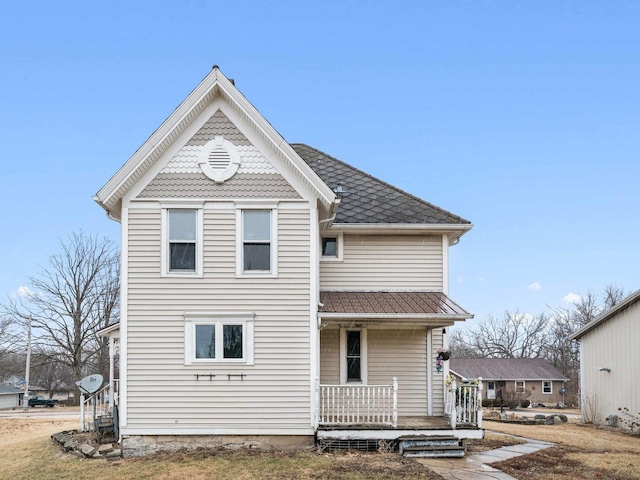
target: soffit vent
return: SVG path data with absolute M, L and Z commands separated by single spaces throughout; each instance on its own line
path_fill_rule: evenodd
M 215 138 L 203 146 L 199 156 L 199 164 L 201 169 L 206 176 L 217 183 L 222 183 L 234 176 L 238 169 L 241 161 L 241 157 L 235 145 L 221 136 L 216 136 Z

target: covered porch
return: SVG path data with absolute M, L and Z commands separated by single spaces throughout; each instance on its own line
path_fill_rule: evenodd
M 317 406 L 316 419 L 319 439 L 370 439 L 389 440 L 408 435 L 452 435 L 458 438 L 481 438 L 482 418 L 480 393 L 482 389 L 481 380 L 459 384 L 449 380 L 448 362 L 437 359 L 441 352 L 448 351 L 447 327 L 472 316 L 441 292 L 321 292 L 320 374 L 317 386 Z

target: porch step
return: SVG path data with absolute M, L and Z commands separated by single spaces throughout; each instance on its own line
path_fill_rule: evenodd
M 399 438 L 399 452 L 406 457 L 463 457 L 465 452 L 465 444 L 464 439 L 459 439 L 453 436 L 405 436 Z

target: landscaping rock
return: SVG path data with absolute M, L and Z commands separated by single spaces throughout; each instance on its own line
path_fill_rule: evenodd
M 88 457 L 92 457 L 97 451 L 95 448 L 90 445 L 86 444 L 82 444 L 79 448 L 80 452 L 86 456 Z
M 74 440 L 70 440 L 63 444 L 64 451 L 76 450 L 74 449 L 80 444 L 76 441 Z
M 106 454 L 106 458 L 110 460 L 114 460 L 120 458 L 121 456 L 121 449 L 112 449 L 112 451 L 111 451 Z
M 534 417 L 534 419 L 539 420 L 543 420 L 547 418 L 544 414 L 536 414 Z
M 103 455 L 113 451 L 114 449 L 112 444 L 103 444 L 105 445 L 101 445 L 98 449 L 98 454 L 99 452 L 102 456 Z

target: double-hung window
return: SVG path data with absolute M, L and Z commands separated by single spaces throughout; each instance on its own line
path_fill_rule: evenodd
M 170 209 L 168 212 L 169 226 L 169 272 L 196 272 L 196 219 L 197 211 L 189 209 Z
M 195 314 L 187 317 L 185 325 L 185 364 L 191 364 L 217 362 L 253 363 L 253 314 L 230 315 L 216 315 L 204 316 Z
M 237 219 L 238 223 L 237 241 L 238 245 L 237 254 L 237 275 L 242 276 L 262 275 L 271 276 L 277 276 L 277 208 L 240 208 Z
M 515 393 L 518 394 L 524 394 L 525 392 L 525 381 L 515 381 Z
M 198 208 L 176 208 L 171 207 L 162 209 L 163 230 L 162 253 L 162 271 L 164 275 L 199 275 L 202 271 L 202 210 Z
M 542 385 L 543 394 L 552 394 L 553 392 L 553 386 L 552 381 L 544 381 L 543 380 Z

